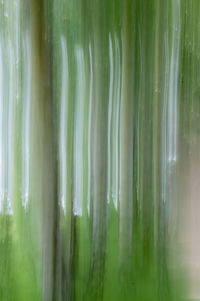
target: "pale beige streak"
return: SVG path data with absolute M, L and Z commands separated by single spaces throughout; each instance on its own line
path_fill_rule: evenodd
M 194 156 L 191 161 L 189 176 L 189 193 L 187 199 L 187 204 L 183 219 L 186 223 L 187 230 L 185 231 L 186 235 L 186 263 L 188 267 L 189 272 L 190 292 L 190 297 L 196 300 L 200 300 L 200 220 L 199 216 L 200 210 L 200 155 L 196 156 L 198 157 Z

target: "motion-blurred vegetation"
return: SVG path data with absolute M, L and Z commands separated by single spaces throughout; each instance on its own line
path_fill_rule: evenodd
M 0 5 L 0 250 L 0 300 L 5 301 L 101 300 L 171 301 L 186 300 L 188 285 L 186 269 L 181 263 L 180 222 L 179 210 L 184 193 L 181 187 L 187 182 L 187 169 L 191 151 L 190 144 L 197 137 L 199 117 L 200 43 L 200 1 L 192 0 L 1 0 Z

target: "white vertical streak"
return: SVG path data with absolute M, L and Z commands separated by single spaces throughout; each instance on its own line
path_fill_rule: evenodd
M 113 55 L 113 51 L 111 34 L 109 32 L 109 50 L 110 68 L 110 79 L 109 100 L 108 119 L 108 183 L 107 188 L 108 190 L 107 195 L 107 199 L 108 203 L 110 202 L 110 198 L 111 182 L 111 128 L 112 114 L 112 110 L 113 92 L 113 80 L 114 68 Z
M 88 194 L 87 198 L 88 202 L 87 205 L 88 215 L 90 214 L 90 210 L 91 188 L 91 129 L 92 111 L 92 102 L 93 84 L 93 69 L 92 58 L 92 54 L 91 43 L 89 46 L 89 51 L 90 69 L 90 81 L 89 100 L 89 111 L 88 130 Z
M 113 119 L 113 178 L 112 193 L 114 205 L 116 209 L 116 211 L 118 206 L 119 188 L 119 153 L 118 149 L 119 145 L 119 117 L 120 95 L 121 74 L 120 61 L 120 57 L 119 40 L 115 33 L 115 66 L 114 79 L 115 77 L 114 84 L 115 84 L 114 89 L 114 98 Z
M 24 85 L 24 106 L 23 115 L 24 113 L 23 120 L 23 135 L 22 139 L 23 155 L 23 159 L 22 182 L 22 202 L 25 209 L 26 209 L 28 205 L 29 196 L 30 168 L 30 115 L 31 93 L 31 42 L 29 34 L 29 32 L 26 32 L 24 42 L 23 40 L 24 60 L 24 79 L 23 77 Z
M 165 40 L 164 38 L 166 52 L 165 57 L 165 81 L 163 113 L 162 138 L 163 136 L 162 149 L 162 198 L 164 203 L 167 200 L 169 192 L 169 184 L 171 173 L 171 168 L 177 160 L 177 138 L 178 130 L 177 126 L 178 122 L 178 80 L 179 68 L 180 46 L 180 32 L 181 28 L 180 13 L 180 0 L 173 0 L 172 3 L 172 31 L 171 50 L 169 47 L 168 33 L 165 34 Z
M 170 64 L 170 72 L 169 91 L 168 114 L 168 162 L 175 162 L 177 159 L 177 113 L 178 91 L 178 82 L 180 47 L 180 0 L 175 1 L 173 0 L 172 9 L 173 28 L 172 39 L 171 59 Z
M 66 133 L 67 121 L 67 106 L 68 98 L 67 100 L 68 86 L 68 57 L 67 50 L 66 41 L 64 36 L 61 36 L 61 40 L 62 62 L 62 74 L 61 95 L 60 120 L 60 174 L 60 187 L 61 205 L 64 212 L 66 215 L 66 210 L 67 188 L 67 165 L 66 161 L 67 151 L 67 137 Z
M 8 47 L 9 67 L 9 97 L 8 102 L 9 100 L 8 109 L 8 187 L 7 204 L 6 213 L 9 215 L 13 214 L 13 199 L 14 193 L 13 189 L 14 175 L 14 132 L 13 134 L 14 126 L 14 116 L 13 112 L 14 104 L 14 95 L 13 91 L 14 77 L 14 53 L 12 47 L 11 41 L 9 39 Z
M 74 212 L 74 215 L 82 215 L 83 193 L 83 138 L 84 116 L 84 108 L 85 86 L 85 69 L 84 56 L 83 49 L 77 46 L 75 51 L 77 67 L 77 75 L 76 98 L 75 108 L 74 139 L 74 175 L 75 179 L 74 184 L 74 204 L 73 208 Z
M 19 74 L 19 54 L 20 46 L 19 48 L 20 36 L 20 7 L 21 1 L 19 0 L 15 1 L 14 0 L 15 12 L 15 29 L 14 27 L 15 33 L 15 62 L 17 73 L 17 75 L 15 79 L 16 83 L 16 95 L 17 103 L 19 99 L 19 95 L 20 77 L 18 76 Z
M 168 46 L 169 42 L 168 41 L 168 36 L 166 32 L 164 39 L 164 48 L 166 52 L 165 53 L 165 67 L 164 86 L 164 93 L 163 97 L 164 103 L 163 102 L 162 130 L 162 199 L 164 203 L 166 201 L 167 181 L 167 134 L 167 115 L 168 95 L 168 87 L 169 67 L 169 55 Z

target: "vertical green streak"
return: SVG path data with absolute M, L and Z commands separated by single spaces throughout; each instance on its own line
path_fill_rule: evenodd
M 132 109 L 133 105 L 132 92 L 132 55 L 131 42 L 132 38 L 131 31 L 132 21 L 131 23 L 132 12 L 132 8 L 131 1 L 126 1 L 124 4 L 123 21 L 122 44 L 122 87 L 121 96 L 120 119 L 120 189 L 120 211 L 119 248 L 119 255 L 120 265 L 122 269 L 122 273 L 124 272 L 126 273 L 130 267 L 131 246 L 132 234 L 132 197 L 131 193 L 132 179 L 132 142 L 133 126 L 131 121 L 132 117 Z
M 93 27 L 92 38 L 95 65 L 94 66 L 94 124 L 93 137 L 94 144 L 92 157 L 93 157 L 94 196 L 93 201 L 92 246 L 91 273 L 89 286 L 91 287 L 91 300 L 101 300 L 103 296 L 105 266 L 106 244 L 106 215 L 107 193 L 107 168 L 106 170 L 107 162 L 107 114 L 108 106 L 107 102 L 108 96 L 108 47 L 108 34 L 106 28 L 107 20 L 106 15 L 107 17 L 106 7 L 107 9 L 106 0 L 92 5 L 92 23 Z

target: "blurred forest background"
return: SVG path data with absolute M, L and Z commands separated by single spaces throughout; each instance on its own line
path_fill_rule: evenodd
M 200 300 L 200 240 L 199 236 L 200 152 L 200 0 L 0 0 L 0 300 L 27 301 L 60 301 L 64 300 L 89 301 L 130 301 L 158 301 Z

